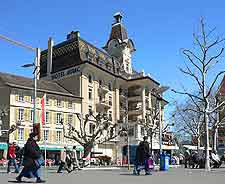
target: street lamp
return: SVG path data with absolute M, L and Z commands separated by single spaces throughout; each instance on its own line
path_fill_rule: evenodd
M 36 56 L 35 61 L 36 62 L 32 63 L 25 64 L 21 67 L 25 68 L 34 67 L 34 72 L 33 70 L 34 78 L 34 85 L 33 100 L 33 130 L 34 132 L 34 127 L 36 123 L 36 106 L 37 90 L 37 80 L 39 79 L 38 74 L 39 74 L 38 71 L 39 73 L 38 69 L 40 61 L 40 48 L 37 48 L 36 51 Z M 38 132 L 38 136 L 39 134 L 41 132 Z
M 160 86 L 159 88 L 155 88 L 151 91 L 156 94 L 157 103 L 158 101 L 159 103 L 159 143 L 160 159 L 160 165 L 162 162 L 161 163 L 162 147 L 162 123 L 161 116 L 162 118 L 161 112 L 162 104 L 161 104 L 163 100 L 163 97 L 162 99 L 161 94 L 165 92 L 165 91 L 169 89 L 169 87 L 165 86 Z

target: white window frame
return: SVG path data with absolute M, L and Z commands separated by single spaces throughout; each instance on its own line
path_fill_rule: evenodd
M 18 140 L 24 140 L 24 128 L 18 128 Z
M 45 118 L 45 123 L 49 123 L 49 118 L 50 112 L 46 111 Z
M 18 96 L 18 101 L 20 102 L 24 102 L 24 95 L 20 93 Z
M 34 113 L 34 110 L 31 110 L 30 113 L 30 121 L 33 122 L 33 118 L 35 117 L 33 117 Z
M 73 105 L 73 104 L 70 100 L 68 103 L 68 108 L 71 109 L 72 109 Z
M 62 118 L 62 113 L 57 113 L 56 116 L 56 124 L 60 124 L 60 122 Z
M 59 99 L 57 99 L 57 107 L 62 107 L 62 101 Z
M 90 88 L 88 90 L 88 99 L 91 100 L 93 99 L 93 90 L 94 89 Z
M 18 113 L 18 120 L 20 121 L 24 121 L 24 109 L 19 108 Z
M 49 131 L 50 130 L 46 129 L 44 131 L 44 136 L 43 136 L 45 141 L 49 141 Z
M 62 141 L 62 131 L 57 130 L 56 133 L 56 141 L 57 143 L 61 143 Z

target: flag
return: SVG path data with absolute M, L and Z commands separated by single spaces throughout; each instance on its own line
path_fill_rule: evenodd
M 41 100 L 41 107 L 42 111 L 41 118 L 42 125 L 45 125 L 46 116 L 45 118 L 46 114 L 45 109 L 46 98 L 46 94 L 45 93 Z

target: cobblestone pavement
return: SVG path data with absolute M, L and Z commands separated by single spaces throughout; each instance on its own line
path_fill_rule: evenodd
M 225 184 L 225 168 L 215 169 L 210 172 L 205 172 L 204 170 L 196 169 L 173 168 L 166 172 L 153 171 L 151 176 L 145 176 L 144 173 L 140 176 L 136 176 L 132 175 L 132 171 L 129 171 L 125 168 L 117 169 L 109 170 L 111 169 L 105 170 L 86 170 L 80 171 L 76 173 L 75 172 L 68 174 L 65 172 L 61 174 L 56 173 L 56 168 L 51 168 L 53 169 L 43 170 L 43 177 L 47 182 L 45 183 L 54 184 L 68 184 L 72 183 L 93 184 L 136 184 L 140 183 L 143 184 L 147 183 L 162 184 Z M 15 179 L 16 175 L 15 173 L 7 174 L 5 170 L 0 170 L 0 184 L 11 183 L 15 183 Z M 36 180 L 24 180 L 28 183 L 32 183 Z

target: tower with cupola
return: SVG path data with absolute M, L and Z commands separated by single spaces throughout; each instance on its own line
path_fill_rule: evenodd
M 121 13 L 116 13 L 114 16 L 115 19 L 113 24 L 112 25 L 110 36 L 105 46 L 103 47 L 107 52 L 109 54 L 113 57 L 118 61 L 120 66 L 121 66 L 121 70 L 128 74 L 132 74 L 132 54 L 135 50 L 134 44 L 132 40 L 128 37 L 128 34 L 126 29 L 122 23 L 122 17 Z

